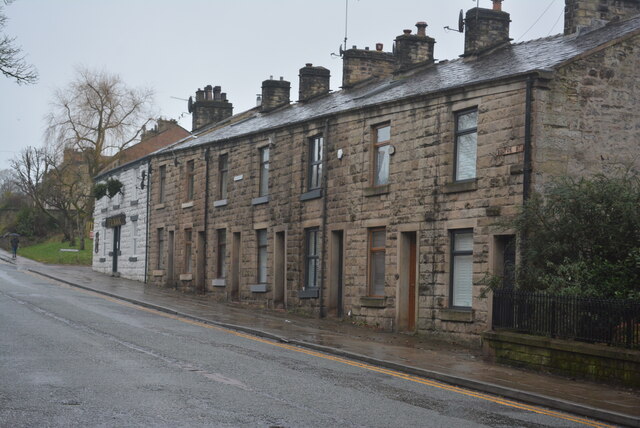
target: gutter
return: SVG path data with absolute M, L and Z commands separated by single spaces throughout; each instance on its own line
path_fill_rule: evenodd
M 149 219 L 151 186 L 151 162 L 149 158 L 147 169 L 147 180 L 146 215 L 146 225 L 145 248 L 144 276 L 144 283 L 146 284 L 148 280 L 148 271 L 149 245 L 149 231 L 150 223 Z
M 207 287 L 206 281 L 207 275 L 207 259 L 208 227 L 208 217 L 207 213 L 209 205 L 209 185 L 210 181 L 209 177 L 210 163 L 210 147 L 207 147 L 204 154 L 205 158 L 205 192 L 204 215 L 204 240 L 203 247 L 204 255 L 201 257 L 199 254 L 197 258 L 203 260 L 203 265 L 202 267 L 204 275 L 202 287 L 202 293 L 205 294 Z

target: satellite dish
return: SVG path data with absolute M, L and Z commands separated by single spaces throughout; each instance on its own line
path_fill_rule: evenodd
M 188 112 L 191 113 L 193 112 L 193 99 L 191 95 L 188 100 Z
M 461 33 L 465 32 L 464 31 L 464 23 L 463 10 L 461 9 L 459 13 L 458 27 L 458 31 Z

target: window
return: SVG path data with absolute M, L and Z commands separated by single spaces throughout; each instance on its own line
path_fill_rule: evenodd
M 184 273 L 192 273 L 192 229 L 185 229 L 185 242 L 184 265 Z
M 257 231 L 258 264 L 257 281 L 258 283 L 262 284 L 267 282 L 267 229 L 261 229 Z
M 217 278 L 226 278 L 226 229 L 218 229 L 217 232 Z
M 218 199 L 222 200 L 227 199 L 228 173 L 228 154 L 222 154 L 219 158 L 219 190 Z
M 165 200 L 166 188 L 166 165 L 162 165 L 159 167 L 159 171 L 158 202 L 162 204 Z
M 164 228 L 157 228 L 157 260 L 156 269 L 160 270 L 164 269 L 164 255 L 165 247 Z
M 138 186 L 140 185 L 139 180 L 139 174 L 140 172 L 138 167 L 136 167 L 133 172 L 134 176 L 134 182 L 133 189 L 132 202 L 138 200 Z
M 390 125 L 385 125 L 374 128 L 374 148 L 373 152 L 375 169 L 373 173 L 373 186 L 382 186 L 388 184 L 389 180 L 390 148 Z
M 194 191 L 195 171 L 195 167 L 194 160 L 189 160 L 186 165 L 186 191 L 187 201 L 190 201 L 194 199 Z
M 305 281 L 305 289 L 315 288 L 319 288 L 319 257 L 320 251 L 319 232 L 319 228 L 311 228 L 305 230 L 305 274 L 306 272 Z
M 133 249 L 132 247 L 133 252 L 133 256 L 137 256 L 137 251 L 138 231 L 138 222 L 136 221 L 132 221 L 132 243 Z
M 259 181 L 259 196 L 267 196 L 268 194 L 269 165 L 269 147 L 264 148 L 260 149 L 260 172 Z
M 473 263 L 473 230 L 458 230 L 451 232 L 451 246 L 452 250 L 451 263 L 451 301 L 450 306 L 470 308 L 472 305 L 472 285 Z
M 455 143 L 455 181 L 459 181 L 468 180 L 476 178 L 477 135 L 477 125 L 478 113 L 477 109 L 473 109 L 457 113 L 456 118 Z
M 370 295 L 375 296 L 385 296 L 385 236 L 386 232 L 385 228 L 378 228 L 369 230 L 369 281 Z
M 317 136 L 309 140 L 309 151 L 308 174 L 308 190 L 312 190 L 320 188 L 322 184 L 322 178 L 323 170 L 322 172 L 323 154 L 323 136 Z

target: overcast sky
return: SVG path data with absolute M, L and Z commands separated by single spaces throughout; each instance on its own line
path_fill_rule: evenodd
M 427 34 L 436 40 L 435 59 L 455 59 L 462 53 L 464 36 L 454 31 L 444 30 L 445 26 L 457 27 L 458 12 L 475 7 L 477 0 L 348 0 L 348 8 L 343 0 L 17 0 L 4 9 L 9 21 L 5 30 L 27 54 L 27 60 L 36 66 L 40 77 L 37 84 L 19 86 L 13 81 L 0 76 L 0 169 L 8 168 L 10 159 L 26 146 L 42 146 L 45 116 L 48 112 L 54 90 L 65 86 L 74 78 L 76 69 L 81 66 L 119 74 L 130 87 L 151 87 L 155 92 L 156 110 L 161 117 L 178 119 L 184 128 L 191 131 L 191 120 L 185 99 L 208 84 L 221 86 L 238 113 L 254 106 L 263 80 L 282 76 L 292 83 L 291 98 L 297 100 L 299 69 L 307 63 L 323 66 L 331 70 L 331 90 L 338 90 L 341 82 L 341 59 L 334 55 L 345 38 L 345 13 L 348 9 L 347 46 L 372 47 L 378 42 L 384 43 L 384 51 L 391 51 L 393 39 L 405 29 L 415 30 L 415 22 L 428 22 Z M 504 0 L 503 9 L 511 14 L 511 38 L 518 42 L 556 34 L 563 31 L 564 0 Z M 479 0 L 480 7 L 491 8 L 492 0 Z

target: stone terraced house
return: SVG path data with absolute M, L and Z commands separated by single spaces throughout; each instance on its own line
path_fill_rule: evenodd
M 105 183 L 110 179 L 116 179 L 123 184 L 121 192 L 112 198 L 105 196 L 95 201 L 94 211 L 94 251 L 92 264 L 93 270 L 100 272 L 134 280 L 145 281 L 146 275 L 147 214 L 149 153 L 176 142 L 191 134 L 174 121 L 159 119 L 154 129 L 144 132 L 140 142 L 122 151 L 115 161 L 96 177 L 95 181 Z
M 308 64 L 301 69 L 298 102 L 291 103 L 289 81 L 269 79 L 262 83 L 261 105 L 234 117 L 218 87 L 199 91 L 189 105 L 193 114 L 194 136 L 150 156 L 148 283 L 211 294 L 216 298 L 306 312 L 318 316 L 349 316 L 357 322 L 397 331 L 454 333 L 471 341 L 490 326 L 490 300 L 481 296 L 485 273 L 500 274 L 517 259 L 514 231 L 505 229 L 500 220 L 513 215 L 533 191 L 541 191 L 552 176 L 611 173 L 621 166 L 640 166 L 638 144 L 640 140 L 639 78 L 640 62 L 640 2 L 636 0 L 566 0 L 565 34 L 514 44 L 509 39 L 509 15 L 496 0 L 493 9 L 471 8 L 464 19 L 465 51 L 458 60 L 434 62 L 434 40 L 426 35 L 424 22 L 396 38 L 393 52 L 352 48 L 343 51 L 342 88 L 331 92 L 328 69 Z

